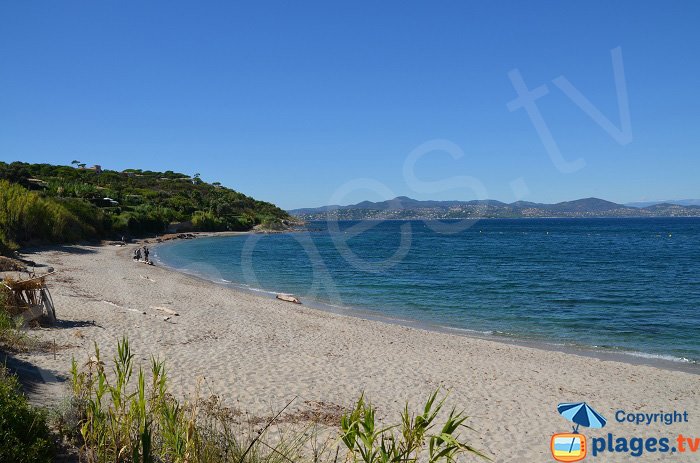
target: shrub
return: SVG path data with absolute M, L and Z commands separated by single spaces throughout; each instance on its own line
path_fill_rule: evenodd
M 0 346 L 12 351 L 23 351 L 30 347 L 32 339 L 22 330 L 23 320 L 21 316 L 13 316 L 7 308 L 6 303 L 8 295 L 4 290 L 0 289 Z
M 8 373 L 4 366 L 0 366 L 0 461 L 20 463 L 27 462 L 51 462 L 54 450 L 46 419 L 46 414 L 43 410 L 32 407 L 20 390 L 20 386 L 16 377 Z
M 31 343 L 31 339 L 21 328 L 24 320 L 19 316 L 13 317 L 8 313 L 1 309 L 0 310 L 0 346 L 12 351 L 18 352 L 27 350 Z
M 222 220 L 210 212 L 196 211 L 192 217 L 192 222 L 193 226 L 196 230 L 203 231 L 221 231 L 226 229 L 226 226 Z
M 82 225 L 81 235 L 86 238 L 102 236 L 104 234 L 106 218 L 103 210 L 86 201 L 72 198 L 65 198 L 58 201 L 66 210 L 75 216 L 75 217 Z
M 7 238 L 3 230 L 0 228 L 0 255 L 8 257 L 15 257 L 15 252 L 20 248 L 17 244 Z
M 225 219 L 227 228 L 233 231 L 244 231 L 249 230 L 255 225 L 254 220 L 248 217 L 244 216 L 234 216 L 232 217 L 228 217 Z

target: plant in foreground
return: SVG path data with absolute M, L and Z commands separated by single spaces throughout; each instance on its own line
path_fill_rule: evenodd
M 201 400 L 198 391 L 190 401 L 180 402 L 169 393 L 164 363 L 152 357 L 149 379 L 141 367 L 134 376 L 134 358 L 128 340 L 124 337 L 118 344 L 111 371 L 106 370 L 99 348 L 95 344 L 95 353 L 81 370 L 73 359 L 71 409 L 66 413 L 64 434 L 79 442 L 83 459 L 89 463 L 116 462 L 202 462 L 273 463 L 339 461 L 372 463 L 453 462 L 461 454 L 484 456 L 459 438 L 459 429 L 465 427 L 466 416 L 452 409 L 442 427 L 438 428 L 435 423 L 447 397 L 437 400 L 438 390 L 431 395 L 419 415 L 411 415 L 407 404 L 401 415 L 401 424 L 380 428 L 376 425 L 375 410 L 361 395 L 354 409 L 341 416 L 339 441 L 327 440 L 319 446 L 317 429 L 285 432 L 282 425 L 274 427 L 279 434 L 270 435 L 273 424 L 279 425 L 279 419 L 294 400 L 290 401 L 279 413 L 266 420 L 251 418 L 245 419 L 240 411 L 224 407 L 217 395 Z M 347 450 L 344 455 L 339 455 L 342 444 Z
M 377 426 L 374 407 L 365 401 L 364 395 L 360 397 L 354 409 L 341 418 L 341 439 L 349 451 L 353 461 L 368 463 L 397 463 L 427 461 L 431 463 L 440 462 L 454 462 L 459 455 L 467 453 L 488 459 L 485 455 L 460 439 L 458 432 L 460 428 L 472 429 L 464 424 L 467 416 L 453 408 L 450 412 L 444 424 L 437 432 L 433 430 L 436 418 L 443 407 L 447 396 L 436 402 L 439 389 L 432 394 L 424 405 L 422 413 L 416 416 L 410 414 L 407 403 L 402 413 L 400 424 L 381 428 Z
M 247 430 L 239 419 L 240 413 L 222 406 L 217 397 L 201 400 L 197 392 L 192 400 L 181 403 L 169 393 L 167 377 L 163 361 L 151 358 L 150 379 L 140 367 L 134 376 L 134 359 L 128 339 L 124 338 L 118 344 L 111 372 L 106 370 L 99 348 L 95 344 L 95 353 L 81 370 L 74 359 L 71 368 L 72 404 L 62 421 L 70 427 L 71 416 L 77 416 L 79 433 L 64 428 L 64 435 L 78 440 L 84 460 L 90 463 L 115 462 L 200 462 L 279 463 L 295 461 L 304 443 L 302 432 L 288 440 L 283 436 L 273 446 L 265 441 L 265 433 L 274 420 L 270 420 L 262 431 L 254 432 L 252 423 Z

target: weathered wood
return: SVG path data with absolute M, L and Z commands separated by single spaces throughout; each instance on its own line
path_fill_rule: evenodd
M 8 309 L 11 314 L 21 315 L 26 323 L 34 320 L 44 315 L 50 323 L 54 323 L 56 319 L 55 307 L 48 289 L 45 282 L 45 277 L 53 273 L 43 275 L 25 280 L 9 280 L 2 281 L 2 287 L 4 292 L 6 290 L 9 296 L 8 303 Z
M 171 309 L 165 307 L 155 306 L 151 306 L 152 309 L 158 310 L 173 316 L 179 316 L 179 313 Z
M 301 304 L 301 302 L 296 296 L 289 294 L 278 294 L 277 293 L 276 298 L 283 301 L 291 302 L 297 304 Z
M 45 286 L 41 289 L 42 299 L 43 303 L 46 310 L 47 317 L 51 323 L 56 323 L 56 317 L 55 308 L 50 294 L 47 287 Z
M 36 305 L 31 305 L 26 308 L 21 314 L 25 325 L 30 322 L 39 318 L 43 315 L 44 309 L 43 305 L 38 304 Z

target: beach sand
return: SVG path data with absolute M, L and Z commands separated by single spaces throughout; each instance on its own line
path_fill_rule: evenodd
M 557 403 L 586 401 L 609 420 L 606 429 L 581 429 L 588 439 L 613 433 L 617 437 L 669 437 L 674 440 L 679 433 L 700 438 L 700 376 L 695 374 L 437 332 L 335 314 L 231 289 L 158 267 L 132 262 L 133 245 L 124 247 L 106 246 L 70 246 L 31 253 L 27 257 L 55 268 L 58 273 L 48 279 L 60 322 L 54 327 L 35 331 L 43 339 L 56 342 L 57 352 L 27 354 L 19 357 L 41 367 L 44 378 L 67 377 L 72 357 L 84 361 L 92 352 L 93 340 L 98 342 L 105 358 L 111 358 L 118 339 L 127 334 L 138 359 L 147 366 L 151 354 L 165 359 L 174 392 L 181 397 L 193 394 L 199 378 L 206 378 L 205 391 L 219 395 L 229 404 L 262 416 L 281 409 L 290 399 L 299 396 L 291 408 L 301 409 L 314 402 L 350 407 L 362 392 L 378 409 L 378 414 L 395 421 L 406 400 L 416 407 L 439 386 L 450 391 L 449 403 L 469 414 L 468 424 L 476 431 L 465 431 L 464 437 L 498 462 L 553 462 L 548 446 L 553 433 L 572 431 L 570 423 L 556 412 Z M 617 410 L 633 413 L 688 412 L 689 423 L 640 425 L 615 422 Z M 40 386 L 45 399 L 67 394 L 66 382 Z M 630 461 L 628 454 L 602 454 L 599 461 Z M 667 461 L 669 454 L 647 453 L 639 461 Z M 678 461 L 698 461 L 699 454 L 674 455 Z M 180 313 L 165 321 L 167 315 L 154 307 L 164 307 Z

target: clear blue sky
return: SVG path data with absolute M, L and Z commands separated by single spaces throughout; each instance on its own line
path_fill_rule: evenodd
M 475 193 L 465 188 L 427 192 L 416 191 L 404 180 L 403 163 L 412 149 L 432 139 L 447 139 L 461 147 L 466 156 L 456 160 L 444 153 L 434 153 L 418 161 L 415 174 L 423 181 L 439 181 L 455 176 L 474 176 L 484 185 L 489 197 L 509 202 L 519 199 L 550 202 L 593 196 L 619 201 L 700 197 L 700 4 L 696 2 L 495 2 L 477 1 L 431 2 L 134 2 L 14 2 L 0 3 L 0 160 L 69 164 L 73 159 L 114 169 L 135 168 L 200 173 L 206 181 L 219 181 L 244 193 L 291 208 L 326 204 L 342 185 L 357 178 L 371 178 L 386 186 L 386 192 L 423 199 L 472 199 Z M 620 123 L 610 50 L 621 46 L 633 139 L 621 146 L 551 81 L 563 75 L 618 128 Z M 570 174 L 556 169 L 525 110 L 510 111 L 506 104 L 518 97 L 507 73 L 517 67 L 530 90 L 545 84 L 550 92 L 535 102 L 566 160 L 584 158 L 586 166 Z M 382 197 L 366 190 L 345 196 L 345 203 Z M 521 195 L 516 199 L 512 185 L 517 179 Z

